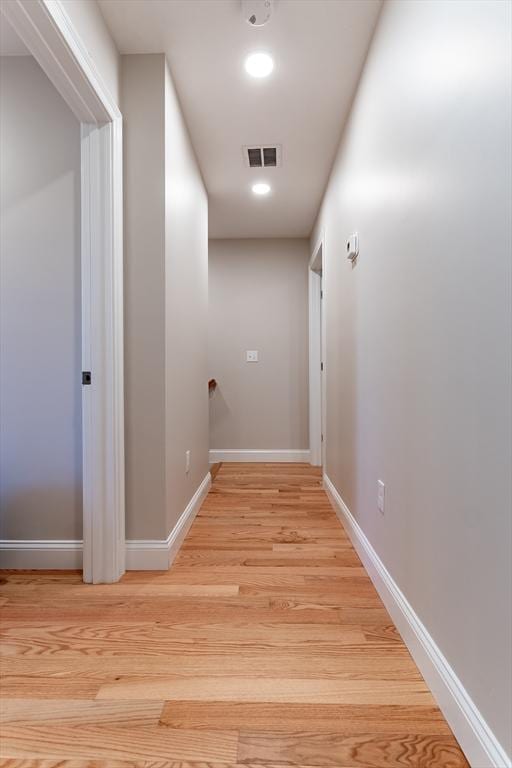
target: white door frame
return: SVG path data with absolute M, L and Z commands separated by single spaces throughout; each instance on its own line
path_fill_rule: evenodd
M 87 49 L 59 0 L 2 0 L 2 11 L 36 60 L 81 123 L 81 175 L 82 369 L 91 372 L 92 383 L 83 387 L 82 403 L 83 441 L 83 580 L 92 583 L 116 582 L 125 571 L 124 491 L 123 307 L 123 245 L 122 116 L 116 103 L 105 86 Z
M 309 420 L 310 442 L 310 461 L 312 465 L 323 466 L 326 440 L 325 407 L 325 350 L 326 346 L 325 323 L 326 296 L 325 285 L 325 239 L 322 233 L 312 252 L 309 264 L 309 277 L 308 281 L 309 295 Z M 321 370 L 322 362 L 324 367 L 324 376 Z

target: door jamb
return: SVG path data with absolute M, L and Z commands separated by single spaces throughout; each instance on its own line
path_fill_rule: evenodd
M 81 123 L 81 176 L 82 358 L 83 370 L 91 371 L 93 381 L 82 389 L 83 457 L 83 580 L 92 583 L 107 583 L 117 581 L 125 571 L 123 328 L 123 233 L 122 116 L 118 106 L 106 87 L 84 43 L 59 0 L 3 0 L 2 12 Z
M 310 441 L 310 463 L 315 466 L 323 466 L 323 444 L 325 447 L 326 427 L 322 428 L 323 416 L 323 401 L 321 363 L 325 363 L 323 351 L 325 347 L 325 312 L 326 308 L 325 273 L 325 238 L 322 232 L 313 250 L 309 264 L 308 274 L 309 302 L 309 419 Z M 316 271 L 319 259 L 322 263 L 322 279 Z M 321 287 L 323 291 L 323 298 L 321 298 Z M 324 434 L 322 443 L 322 430 Z M 323 321 L 321 326 L 321 316 Z

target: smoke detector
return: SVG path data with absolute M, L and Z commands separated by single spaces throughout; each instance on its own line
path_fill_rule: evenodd
M 260 27 L 265 25 L 269 20 L 272 15 L 274 0 L 241 0 L 242 10 L 244 18 L 249 25 L 256 27 Z

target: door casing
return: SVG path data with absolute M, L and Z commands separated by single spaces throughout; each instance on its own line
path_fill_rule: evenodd
M 326 412 L 326 301 L 325 260 L 325 239 L 323 233 L 314 247 L 309 264 L 309 401 L 310 457 L 311 464 L 318 466 L 325 466 L 326 434 L 327 428 L 325 416 Z
M 122 115 L 60 0 L 3 0 L 2 11 L 19 36 L 81 123 L 81 233 L 82 317 L 82 370 L 91 372 L 91 384 L 82 387 L 83 457 L 83 580 L 92 583 L 108 583 L 117 581 L 125 571 L 124 430 L 123 345 L 123 187 L 122 164 Z

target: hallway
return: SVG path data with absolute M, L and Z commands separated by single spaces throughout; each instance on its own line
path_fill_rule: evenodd
M 157 765 L 185 768 L 284 767 L 335 766 L 339 768 L 460 768 L 468 765 L 322 490 L 320 469 L 304 464 L 223 464 L 170 572 L 128 572 L 119 584 L 85 586 L 78 572 L 3 572 L 1 595 L 3 768 L 22 766 L 21 758 L 32 758 L 31 768 L 57 766 L 56 760 L 101 760 L 104 766 Z

